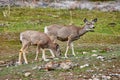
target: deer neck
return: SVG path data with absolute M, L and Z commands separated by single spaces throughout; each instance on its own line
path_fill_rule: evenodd
M 83 27 L 79 29 L 79 36 L 81 36 L 88 32 L 84 27 Z

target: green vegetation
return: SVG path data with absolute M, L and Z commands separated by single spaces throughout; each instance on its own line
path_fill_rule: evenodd
M 81 37 L 82 38 L 77 41 L 75 41 L 75 50 L 79 58 L 70 57 L 69 59 L 82 65 L 85 63 L 89 63 L 92 65 L 88 68 L 82 69 L 76 68 L 72 70 L 68 71 L 61 70 L 57 70 L 49 72 L 36 70 L 31 70 L 34 66 L 39 65 L 46 63 L 47 62 L 34 62 L 33 60 L 35 56 L 35 47 L 31 47 L 29 52 L 31 53 L 27 54 L 28 61 L 31 63 L 27 65 L 22 65 L 17 67 L 13 66 L 8 68 L 4 67 L 0 72 L 0 79 L 4 80 L 8 78 L 10 79 L 17 80 L 21 79 L 26 80 L 39 80 L 37 79 L 43 80 L 47 80 L 53 76 L 55 80 L 59 77 L 61 78 L 58 80 L 65 80 L 65 74 L 66 72 L 66 76 L 71 71 L 74 75 L 74 80 L 78 78 L 75 77 L 79 77 L 79 75 L 85 74 L 88 76 L 92 75 L 94 73 L 88 74 L 87 74 L 86 70 L 92 69 L 95 67 L 91 66 L 94 64 L 98 66 L 97 67 L 101 68 L 100 64 L 102 64 L 102 62 L 97 60 L 93 57 L 90 56 L 94 53 L 92 53 L 91 50 L 95 50 L 99 51 L 95 54 L 100 55 L 101 55 L 108 59 L 113 57 L 113 56 L 117 58 L 115 62 L 109 64 L 105 62 L 103 62 L 109 66 L 104 66 L 104 69 L 106 69 L 116 62 L 117 64 L 114 65 L 118 66 L 119 62 L 120 54 L 120 27 L 120 12 L 105 12 L 95 11 L 81 10 L 75 9 L 77 10 L 72 10 L 72 16 L 73 24 L 78 26 L 82 26 L 84 24 L 82 19 L 86 18 L 89 20 L 96 18 L 98 18 L 98 22 L 95 24 L 96 28 L 95 27 L 95 32 L 90 32 Z M 14 59 L 17 60 L 18 56 L 19 48 L 20 50 L 21 45 L 19 41 L 19 33 L 26 30 L 35 30 L 44 32 L 43 31 L 45 26 L 47 26 L 53 24 L 59 24 L 68 25 L 71 21 L 70 10 L 57 9 L 47 8 L 37 8 L 33 9 L 29 8 L 25 8 L 11 7 L 10 11 L 10 15 L 5 17 L 3 14 L 3 12 L 8 9 L 6 8 L 0 8 L 0 61 L 9 61 Z M 60 45 L 63 53 L 65 52 L 65 48 L 66 44 L 60 42 Z M 32 76 L 28 77 L 24 77 L 24 72 L 28 71 L 32 73 Z M 87 51 L 88 53 L 84 55 L 80 53 L 84 52 L 82 51 Z M 88 61 L 84 58 L 88 58 L 89 56 L 89 60 Z M 46 75 L 44 74 L 49 74 L 50 72 L 50 75 Z M 56 74 L 60 74 L 57 77 Z M 66 59 L 62 59 L 63 61 Z M 61 55 L 64 56 L 64 55 L 65 54 Z

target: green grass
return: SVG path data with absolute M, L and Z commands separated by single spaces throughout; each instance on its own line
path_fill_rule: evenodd
M 0 27 L 0 32 L 3 33 L 12 33 L 14 32 L 19 34 L 21 32 L 29 29 L 30 30 L 36 30 L 44 32 L 43 31 L 45 26 L 47 26 L 53 24 L 60 24 L 67 25 L 71 22 L 70 19 L 70 10 L 59 9 L 45 8 L 37 8 L 33 9 L 29 8 L 25 8 L 11 7 L 10 12 L 10 16 L 6 17 L 3 16 L 2 12 L 5 10 L 7 10 L 7 8 L 1 8 L 0 15 L 0 24 L 5 24 L 4 26 Z M 72 18 L 74 25 L 80 26 L 81 27 L 84 23 L 83 24 L 83 19 L 86 18 L 89 20 L 96 18 L 98 18 L 98 22 L 95 24 L 96 28 L 94 33 L 86 33 L 89 34 L 82 37 L 86 39 L 86 42 L 89 35 L 92 39 L 96 39 L 97 40 L 93 42 L 97 42 L 99 40 L 101 41 L 102 38 L 103 42 L 113 43 L 111 42 L 113 42 L 110 37 L 112 37 L 114 41 L 115 40 L 117 39 L 116 43 L 119 43 L 120 27 L 120 22 L 119 18 L 120 16 L 120 12 L 102 12 L 93 10 L 93 11 L 84 10 L 80 10 L 76 9 L 77 10 L 72 10 Z M 113 27 L 109 25 L 111 23 L 115 23 L 114 27 Z M 93 36 L 95 37 L 92 37 Z

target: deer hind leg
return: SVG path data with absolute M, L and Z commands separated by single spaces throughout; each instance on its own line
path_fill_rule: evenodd
M 75 57 L 76 55 L 75 56 L 74 46 L 72 42 L 70 45 L 72 50 L 72 53 Z
M 68 58 L 67 54 L 68 52 L 68 50 L 70 46 L 67 46 L 65 53 L 65 58 Z
M 45 61 L 49 61 L 49 59 L 46 59 L 45 54 L 45 49 L 42 49 L 42 59 Z
M 35 60 L 38 60 L 38 55 L 40 51 L 40 46 L 38 44 L 36 50 L 36 55 Z
M 18 63 L 21 64 L 23 64 L 21 62 L 22 56 L 22 54 L 25 61 L 26 62 L 28 61 L 24 58 L 26 57 L 25 54 L 25 49 L 28 48 L 27 44 L 24 45 L 23 43 L 23 45 L 19 52 L 19 58 Z
M 28 63 L 26 56 L 26 51 L 28 47 L 28 45 L 25 45 L 25 47 L 23 51 L 23 58 L 25 62 L 25 64 L 29 64 Z

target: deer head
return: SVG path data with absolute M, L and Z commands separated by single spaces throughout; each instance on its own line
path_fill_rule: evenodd
M 96 18 L 91 21 L 88 21 L 85 17 L 84 21 L 85 25 L 84 24 L 84 29 L 87 31 L 94 31 L 95 26 L 94 25 L 95 22 L 97 22 L 97 18 Z

